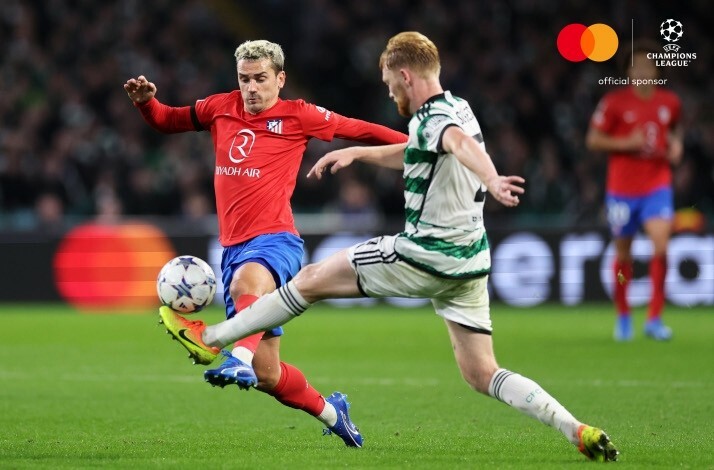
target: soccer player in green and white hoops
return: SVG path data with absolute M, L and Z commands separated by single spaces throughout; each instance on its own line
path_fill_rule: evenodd
M 467 102 L 442 89 L 439 79 L 440 63 L 437 48 L 427 37 L 415 32 L 403 32 L 390 39 L 380 59 L 383 80 L 402 115 L 411 116 L 408 143 L 376 147 L 353 147 L 330 152 L 319 160 L 308 174 L 319 178 L 328 167 L 333 173 L 357 160 L 404 171 L 406 227 L 399 235 L 377 237 L 342 251 L 318 263 L 306 266 L 289 282 L 271 294 L 264 296 L 230 320 L 211 326 L 187 320 L 166 307 L 161 308 L 161 317 L 168 331 L 190 351 L 216 355 L 220 348 L 242 337 L 280 325 L 300 315 L 313 303 L 323 299 L 365 296 L 378 298 L 395 296 L 430 298 L 437 314 L 445 319 L 458 365 L 464 379 L 476 391 L 489 395 L 557 429 L 587 457 L 599 461 L 617 460 L 618 452 L 603 430 L 581 423 L 555 399 L 532 380 L 498 366 L 494 355 L 487 283 L 491 260 L 483 222 L 483 208 L 486 192 L 509 208 L 518 204 L 524 180 L 517 176 L 499 176 L 486 150 L 479 125 Z

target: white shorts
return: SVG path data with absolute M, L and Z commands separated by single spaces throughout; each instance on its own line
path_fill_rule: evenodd
M 430 299 L 438 315 L 473 330 L 489 334 L 492 330 L 487 286 L 488 276 L 471 279 L 447 279 L 438 277 L 416 268 L 400 259 L 394 249 L 396 236 L 381 236 L 353 246 L 348 249 L 348 257 L 358 277 L 358 286 L 365 296 L 377 298 L 391 297 L 424 298 Z

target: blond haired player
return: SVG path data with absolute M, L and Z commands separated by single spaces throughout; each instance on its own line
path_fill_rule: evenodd
M 214 182 L 219 229 L 219 241 L 224 248 L 221 263 L 227 319 L 246 308 L 260 297 L 280 287 L 299 271 L 303 255 L 303 242 L 295 226 L 290 202 L 303 155 L 309 140 L 313 138 L 330 141 L 334 138 L 343 138 L 369 144 L 392 144 L 406 141 L 406 136 L 383 126 L 347 117 L 302 100 L 282 100 L 279 95 L 286 82 L 285 58 L 281 45 L 265 40 L 243 42 L 235 51 L 238 89 L 201 98 L 193 106 L 171 107 L 156 100 L 157 87 L 143 76 L 129 79 L 123 87 L 145 120 L 155 129 L 167 133 L 194 131 L 210 131 L 214 143 L 215 159 Z M 349 417 L 346 395 L 337 392 L 325 397 L 309 383 L 301 369 L 280 359 L 282 328 L 278 327 L 247 337 L 236 343 L 221 365 L 203 373 L 207 382 L 220 387 L 235 384 L 244 389 L 255 388 L 272 396 L 283 405 L 301 410 L 315 417 L 327 426 L 327 432 L 338 435 L 349 446 L 361 447 L 361 439 Z M 215 358 L 191 351 L 195 362 L 209 365 Z

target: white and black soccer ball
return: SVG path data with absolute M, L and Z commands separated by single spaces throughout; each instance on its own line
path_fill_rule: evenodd
M 172 309 L 184 313 L 198 312 L 211 303 L 216 291 L 216 276 L 210 265 L 198 257 L 187 255 L 176 257 L 165 264 L 159 273 L 157 280 L 157 290 L 160 301 Z
M 660 33 L 663 38 L 664 39 L 669 42 L 675 42 L 679 40 L 683 35 L 683 26 L 681 22 L 677 20 L 671 19 L 667 19 L 661 23 L 660 29 Z

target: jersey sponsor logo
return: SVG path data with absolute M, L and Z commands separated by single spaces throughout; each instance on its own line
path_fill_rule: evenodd
M 256 137 L 254 132 L 248 129 L 241 129 L 235 136 L 231 144 L 229 152 L 229 159 L 234 163 L 238 164 L 243 162 L 249 155 L 255 142 Z
M 272 119 L 267 121 L 266 125 L 269 132 L 272 132 L 278 134 L 282 134 L 282 119 Z
M 260 178 L 260 169 L 256 168 L 245 168 L 237 166 L 216 166 L 215 173 L 216 175 L 225 176 L 242 176 L 252 178 Z

